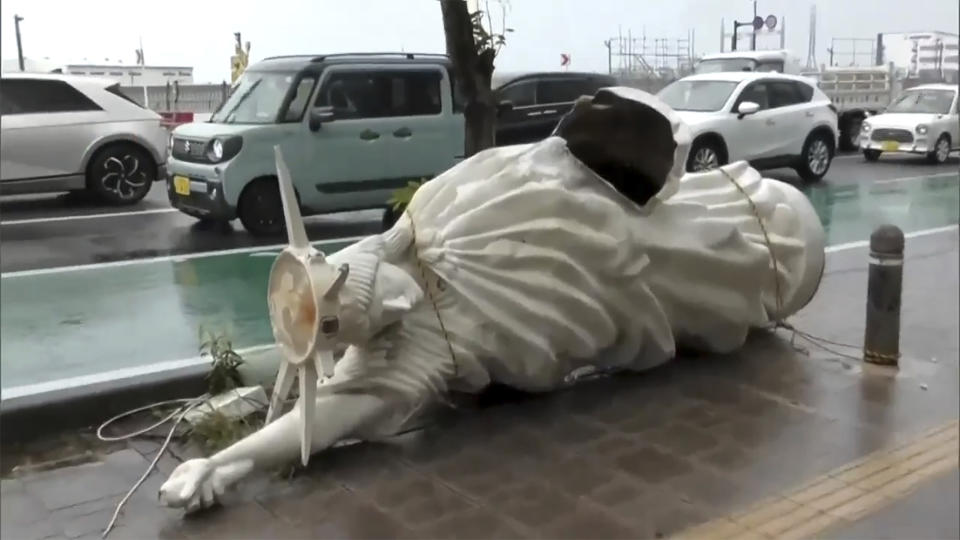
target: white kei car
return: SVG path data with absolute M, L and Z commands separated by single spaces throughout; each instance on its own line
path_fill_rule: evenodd
M 793 167 L 801 177 L 809 181 L 819 181 L 828 171 L 837 147 L 838 121 L 836 109 L 828 98 L 810 79 L 770 72 L 723 72 L 694 75 L 674 82 L 659 92 L 658 96 L 676 111 L 691 128 L 694 139 L 686 169 L 691 172 L 707 170 L 728 163 L 745 160 L 758 169 Z
M 945 163 L 951 150 L 960 149 L 960 102 L 957 85 L 941 84 L 928 84 L 912 88 L 899 95 L 882 114 L 871 117 L 863 123 L 860 139 L 860 147 L 867 161 L 876 161 L 883 152 L 901 152 L 925 155 L 930 162 L 940 164 Z

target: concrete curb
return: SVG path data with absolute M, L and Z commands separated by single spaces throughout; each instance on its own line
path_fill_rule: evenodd
M 0 439 L 24 442 L 67 430 L 94 427 L 116 415 L 154 402 L 199 396 L 207 390 L 206 378 L 210 366 L 205 362 L 168 370 L 137 374 L 63 388 L 52 388 L 46 391 L 9 397 L 0 401 Z M 277 349 L 262 347 L 242 355 L 245 363 L 240 369 L 245 381 L 249 385 L 272 385 L 279 359 Z

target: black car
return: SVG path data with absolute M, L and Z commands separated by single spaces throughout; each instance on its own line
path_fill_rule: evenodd
M 618 85 L 616 79 L 608 75 L 579 72 L 539 72 L 535 73 L 494 75 L 493 88 L 498 105 L 498 121 L 496 133 L 496 145 L 501 146 L 536 142 L 549 136 L 563 115 L 570 110 L 575 100 L 581 96 L 592 95 L 601 88 Z

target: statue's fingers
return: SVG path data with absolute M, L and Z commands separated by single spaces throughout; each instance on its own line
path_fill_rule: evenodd
M 202 501 L 200 496 L 193 496 L 190 500 L 186 507 L 186 513 L 192 513 L 202 509 Z
M 214 490 L 212 483 L 208 481 L 203 483 L 201 487 L 202 503 L 204 507 L 209 507 L 213 505 L 215 501 Z

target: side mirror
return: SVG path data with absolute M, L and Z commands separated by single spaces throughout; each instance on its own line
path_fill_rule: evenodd
M 737 111 L 738 113 L 738 119 L 741 119 L 748 115 L 755 114 L 761 109 L 758 103 L 746 101 L 739 104 Z
M 308 122 L 310 131 L 317 132 L 323 124 L 333 121 L 335 117 L 335 115 L 332 107 L 315 107 L 310 110 Z
M 497 108 L 497 115 L 501 116 L 512 111 L 514 108 L 514 104 L 510 101 L 506 100 L 498 103 Z

